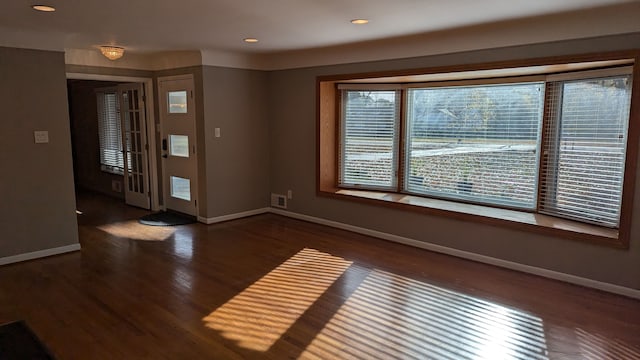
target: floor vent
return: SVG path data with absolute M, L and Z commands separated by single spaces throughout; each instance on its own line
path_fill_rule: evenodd
M 287 199 L 285 195 L 277 194 L 273 194 L 272 192 L 271 197 L 271 206 L 274 207 L 286 209 L 287 207 Z

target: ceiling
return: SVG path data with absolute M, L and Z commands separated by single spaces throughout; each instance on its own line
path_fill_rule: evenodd
M 5 0 L 0 3 L 0 45 L 31 48 L 90 49 L 106 44 L 124 46 L 129 52 L 148 53 L 165 51 L 210 50 L 241 54 L 272 54 L 305 49 L 329 47 L 416 35 L 456 28 L 603 7 L 609 7 L 638 1 L 634 0 L 357 0 L 119 0 L 112 1 L 79 0 Z M 35 12 L 30 6 L 36 3 L 42 3 L 56 7 L 57 11 L 52 13 Z M 365 18 L 371 21 L 366 25 L 352 25 L 350 19 Z M 258 37 L 259 43 L 249 44 L 242 42 L 245 37 Z

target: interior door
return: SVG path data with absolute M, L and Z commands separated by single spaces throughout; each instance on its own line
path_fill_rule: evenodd
M 146 128 L 146 121 L 144 99 L 144 88 L 142 83 L 133 83 L 131 84 L 121 84 L 117 86 L 119 96 L 120 112 L 120 117 L 122 120 L 122 128 L 123 144 L 125 200 L 127 204 L 147 209 L 150 209 L 150 200 L 149 177 L 147 154 L 148 150 Z
M 168 77 L 159 79 L 160 115 L 162 134 L 162 163 L 165 206 L 168 210 L 172 210 L 191 215 L 197 215 L 197 167 L 195 106 L 193 94 L 193 77 Z

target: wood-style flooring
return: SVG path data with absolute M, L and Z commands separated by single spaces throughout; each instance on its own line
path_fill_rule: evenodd
M 0 323 L 24 319 L 58 359 L 397 359 L 640 359 L 640 301 L 422 250 L 319 225 L 268 214 L 212 225 L 197 224 L 175 227 L 146 227 L 135 220 L 146 213 L 100 195 L 79 195 L 79 232 L 82 250 L 78 252 L 0 267 Z

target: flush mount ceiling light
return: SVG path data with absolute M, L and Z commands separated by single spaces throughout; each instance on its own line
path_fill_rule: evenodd
M 102 54 L 110 60 L 116 60 L 122 57 L 124 53 L 124 48 L 120 47 L 112 46 L 101 46 L 100 49 Z
M 354 19 L 350 21 L 352 24 L 359 25 L 363 25 L 369 23 L 369 20 L 365 19 Z
M 256 38 L 246 38 L 242 40 L 245 42 L 248 43 L 257 43 L 259 40 Z
M 46 5 L 32 5 L 32 8 L 35 10 L 43 12 L 53 12 L 57 10 L 54 7 Z

